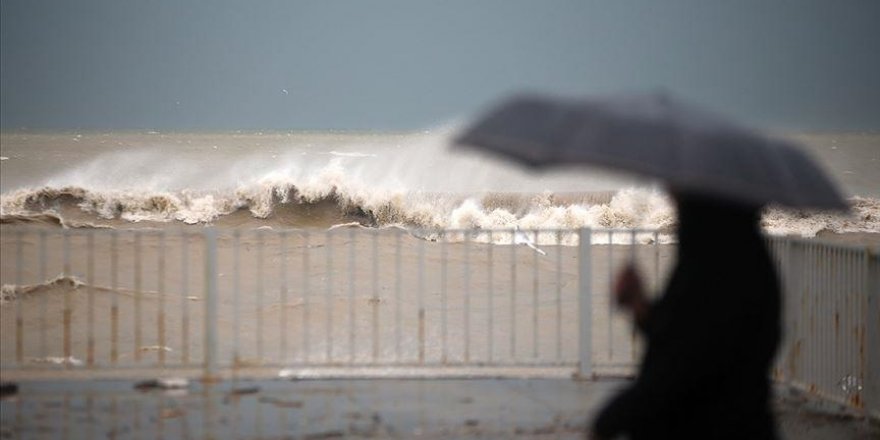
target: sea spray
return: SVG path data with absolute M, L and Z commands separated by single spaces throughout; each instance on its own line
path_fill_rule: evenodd
M 526 173 L 516 167 L 475 156 L 450 152 L 447 145 L 456 128 L 452 125 L 426 134 L 305 134 L 245 135 L 233 133 L 219 135 L 175 134 L 167 135 L 119 134 L 84 137 L 68 149 L 82 148 L 82 142 L 91 143 L 85 157 L 102 148 L 97 156 L 58 169 L 35 186 L 5 186 L 0 198 L 0 221 L 6 224 L 31 223 L 69 227 L 120 227 L 128 223 L 177 223 L 245 227 L 328 227 L 334 224 L 354 222 L 371 227 L 397 225 L 411 229 L 428 228 L 507 229 L 646 228 L 671 233 L 675 225 L 675 213 L 669 198 L 662 191 L 609 177 L 601 172 L 588 168 L 537 174 Z M 821 232 L 880 232 L 880 200 L 869 197 L 852 197 L 852 215 L 817 212 L 795 212 L 768 207 L 761 223 L 768 233 L 813 236 Z M 122 140 L 142 142 L 139 148 L 97 147 L 115 136 Z M 24 151 L 23 162 L 38 146 Z M 63 138 L 44 136 L 52 142 L 63 142 Z

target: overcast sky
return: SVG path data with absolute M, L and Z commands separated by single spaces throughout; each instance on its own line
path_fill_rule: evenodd
M 237 1 L 1 0 L 0 5 L 0 121 L 4 130 L 23 128 L 146 129 L 346 129 L 403 130 L 429 128 L 473 113 L 498 97 L 521 89 L 577 95 L 662 88 L 761 127 L 791 129 L 880 130 L 880 0 L 724 1 L 518 1 Z

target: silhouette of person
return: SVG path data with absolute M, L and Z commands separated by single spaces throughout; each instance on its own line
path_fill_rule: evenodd
M 679 242 L 677 264 L 663 295 L 653 303 L 646 299 L 639 276 L 632 266 L 619 275 L 615 291 L 618 304 L 631 312 L 636 323 L 646 337 L 647 347 L 636 380 L 607 404 L 593 423 L 592 438 L 602 439 L 625 435 L 632 439 L 776 439 L 777 435 L 770 408 L 770 371 L 780 338 L 780 293 L 777 276 L 759 229 L 759 207 L 741 206 L 694 195 L 674 194 L 679 216 L 678 234 Z

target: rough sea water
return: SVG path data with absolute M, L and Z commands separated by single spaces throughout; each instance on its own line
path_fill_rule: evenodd
M 282 228 L 327 227 L 355 222 L 368 227 L 549 229 L 562 228 L 644 228 L 672 232 L 676 219 L 668 197 L 657 184 L 593 168 L 579 167 L 533 175 L 514 165 L 472 153 L 448 149 L 455 129 L 448 128 L 416 133 L 343 133 L 321 132 L 270 133 L 250 132 L 198 133 L 123 132 L 5 133 L 0 137 L 1 173 L 0 218 L 3 224 L 39 224 L 63 227 L 165 227 L 179 224 Z M 792 211 L 768 207 L 761 222 L 767 233 L 803 236 L 880 233 L 880 134 L 804 134 L 788 136 L 804 145 L 846 192 L 853 208 L 850 215 Z

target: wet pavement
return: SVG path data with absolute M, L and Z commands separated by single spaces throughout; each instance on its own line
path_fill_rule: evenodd
M 133 380 L 20 382 L 17 395 L 5 397 L 0 404 L 2 412 L 2 438 L 144 438 L 222 439 L 243 438 L 264 439 L 397 438 L 583 438 L 588 421 L 606 398 L 627 382 L 622 380 L 576 381 L 568 379 L 337 379 L 224 381 L 210 386 L 191 380 L 184 388 L 164 390 L 146 386 L 136 389 Z M 880 438 L 878 425 L 830 409 L 800 395 L 786 392 L 779 395 L 776 400 L 780 428 L 784 438 Z

